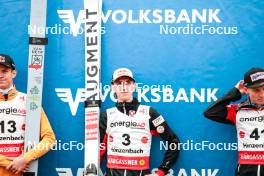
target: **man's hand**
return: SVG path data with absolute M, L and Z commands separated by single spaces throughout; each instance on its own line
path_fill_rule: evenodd
M 244 85 L 244 80 L 240 80 L 236 85 L 235 87 L 239 90 L 242 95 L 245 94 L 246 94 L 246 89 Z
M 26 172 L 28 170 L 29 164 L 29 162 L 28 164 L 23 156 L 21 156 L 14 158 L 8 157 L 6 158 L 12 161 L 6 168 L 8 170 L 16 174 L 20 173 L 21 172 Z

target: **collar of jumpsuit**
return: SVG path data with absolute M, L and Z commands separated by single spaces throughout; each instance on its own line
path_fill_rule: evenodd
M 0 101 L 7 101 L 11 100 L 15 98 L 18 92 L 14 86 L 9 89 L 7 89 L 7 94 L 6 91 L 1 91 L 0 94 Z
M 127 114 L 128 114 L 130 110 L 132 110 L 136 111 L 139 105 L 139 103 L 137 99 L 136 98 L 132 98 L 134 99 L 130 102 L 117 102 L 116 105 L 117 109 L 121 112 Z

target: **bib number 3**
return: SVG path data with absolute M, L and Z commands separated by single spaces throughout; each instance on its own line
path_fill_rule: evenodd
M 126 146 L 130 145 L 131 141 L 130 140 L 130 135 L 128 134 L 123 134 L 123 136 L 122 134 L 123 140 L 122 144 Z

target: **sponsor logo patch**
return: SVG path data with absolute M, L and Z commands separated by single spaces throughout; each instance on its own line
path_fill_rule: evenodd
M 240 138 L 244 138 L 245 136 L 245 132 L 244 131 L 240 131 L 239 134 Z
M 158 117 L 152 121 L 153 125 L 156 127 L 163 123 L 165 121 L 163 117 L 161 116 Z
M 164 133 L 165 130 L 163 126 L 159 126 L 158 128 L 157 126 L 157 132 L 161 134 Z
M 250 75 L 251 79 L 253 82 L 261 79 L 264 79 L 264 72 L 260 72 Z

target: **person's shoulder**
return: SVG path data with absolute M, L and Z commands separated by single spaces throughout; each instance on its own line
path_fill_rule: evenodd
M 148 105 L 140 104 L 139 106 L 142 108 L 146 108 L 151 109 L 152 107 Z
M 236 110 L 238 111 L 244 109 L 248 109 L 246 110 L 251 109 L 257 109 L 257 107 L 247 101 L 244 101 L 238 104 L 236 104 L 237 108 Z
M 116 109 L 116 107 L 114 106 L 112 107 L 110 107 L 105 110 L 105 112 L 110 111 L 112 111 Z
M 157 112 L 156 108 L 152 107 L 153 106 L 148 106 L 149 108 L 150 113 L 151 112 L 155 112 L 156 113 Z
M 150 112 L 155 111 L 157 110 L 153 107 L 148 105 L 142 104 L 140 102 L 139 107 L 145 109 L 149 109 Z
M 160 113 L 156 110 L 157 109 L 151 106 L 148 106 L 149 110 L 149 114 L 152 118 L 156 118 L 156 117 L 160 116 Z
M 107 115 L 107 114 L 111 114 L 110 115 L 116 111 L 118 109 L 115 107 L 109 107 L 111 108 L 107 108 L 104 112 L 101 113 Z
M 241 103 L 237 104 L 239 107 L 244 106 L 251 105 L 247 102 L 249 101 L 242 101 L 244 102 L 239 102 Z
M 22 99 L 26 100 L 27 94 L 19 91 L 17 91 L 17 95 L 16 96 L 20 98 L 21 99 Z
M 26 93 L 18 91 L 18 95 L 23 96 L 25 96 L 26 98 L 27 94 Z

